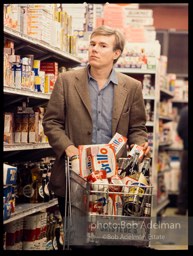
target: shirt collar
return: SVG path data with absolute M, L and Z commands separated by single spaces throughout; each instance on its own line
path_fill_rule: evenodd
M 113 68 L 110 74 L 109 79 L 108 81 L 114 83 L 112 84 L 118 85 L 118 79 L 114 68 Z M 90 71 L 90 64 L 88 64 L 87 67 L 88 79 L 90 80 L 91 79 L 95 79 L 91 76 Z

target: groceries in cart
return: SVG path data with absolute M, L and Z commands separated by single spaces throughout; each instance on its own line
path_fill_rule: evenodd
M 86 180 L 89 184 L 89 214 L 124 216 L 135 216 L 139 217 L 144 216 L 150 216 L 151 210 L 151 205 L 152 187 L 149 178 L 150 165 L 151 159 L 146 157 L 144 160 L 144 153 L 142 147 L 136 144 L 132 148 L 128 153 L 126 157 L 120 157 L 125 149 L 126 148 L 127 138 L 117 133 L 108 144 L 88 145 L 79 145 L 79 156 L 71 158 L 72 166 L 72 170 Z

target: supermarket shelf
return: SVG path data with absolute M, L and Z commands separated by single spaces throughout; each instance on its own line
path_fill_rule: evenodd
M 143 95 L 143 98 L 146 100 L 155 100 L 155 96 L 151 95 Z
M 131 73 L 142 74 L 156 74 L 156 70 L 154 69 L 148 69 L 132 68 L 115 68 L 116 71 L 127 74 L 133 74 Z
M 158 203 L 156 210 L 157 214 L 159 212 L 170 203 L 169 199 L 165 199 L 160 203 Z
M 17 49 L 17 53 L 18 55 L 21 48 L 23 54 L 26 50 L 26 54 L 29 54 L 29 52 L 34 53 L 36 57 L 41 59 L 41 56 L 44 60 L 47 59 L 57 61 L 59 64 L 68 67 L 76 66 L 81 64 L 81 62 L 77 57 L 63 51 L 56 47 L 50 45 L 42 41 L 24 34 L 20 32 L 10 28 L 6 27 L 4 27 L 4 35 L 5 39 L 8 39 L 14 41 L 15 47 Z M 18 45 L 18 50 L 17 48 Z
M 183 103 L 181 104 L 185 103 L 188 103 L 188 100 L 185 100 L 181 99 L 183 100 L 177 99 L 172 99 L 172 103 L 181 103 L 179 104 Z
M 158 171 L 158 176 L 162 175 L 164 172 L 167 172 L 171 170 L 171 168 L 167 167 L 169 168 L 166 168 L 162 170 Z
M 165 95 L 166 96 L 174 98 L 172 97 L 174 97 L 174 93 L 164 88 L 160 88 L 160 93 Z
M 25 143 L 27 144 L 9 144 L 2 146 L 4 147 L 4 151 L 14 151 L 29 150 L 44 149 L 50 148 L 52 147 L 48 144 L 50 143 L 27 143 L 29 144 Z
M 50 98 L 50 94 L 47 94 L 39 92 L 35 92 L 23 89 L 20 89 L 7 86 L 4 86 L 3 90 L 5 94 L 8 94 L 19 95 L 33 97 L 31 98 L 45 99 L 49 100 Z
M 166 116 L 160 115 L 159 114 L 159 119 L 162 119 L 164 121 L 173 121 L 173 117 Z
M 54 206 L 58 204 L 58 200 L 56 199 L 54 199 L 50 201 L 45 203 L 28 203 L 16 205 L 16 208 L 14 213 L 12 213 L 10 218 L 6 220 L 3 221 L 3 224 L 6 224 L 19 219 L 27 216 L 31 214 L 33 214 L 46 209 L 50 207 Z
M 174 191 L 168 190 L 168 195 L 178 195 L 179 193 L 179 191 Z
M 169 141 L 165 142 L 160 142 L 159 145 L 161 147 L 165 147 L 170 145 L 174 142 L 172 141 Z
M 146 124 L 146 126 L 150 126 L 153 127 L 154 126 L 154 122 L 150 121 L 147 121 Z
M 183 147 L 169 147 L 171 146 L 164 148 L 169 151 L 182 151 L 183 149 Z

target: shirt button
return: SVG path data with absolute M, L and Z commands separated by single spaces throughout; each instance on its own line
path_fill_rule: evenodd
M 102 111 L 98 111 L 99 115 L 101 112 Z
M 100 131 L 99 127 L 97 130 L 98 131 Z

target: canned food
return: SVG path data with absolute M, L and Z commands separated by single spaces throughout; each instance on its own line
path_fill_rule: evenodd
M 145 184 L 138 182 L 133 182 L 131 186 L 130 187 L 128 194 L 125 195 L 123 199 L 123 215 L 130 216 L 141 216 L 142 214 L 142 204 L 144 199 L 144 195 L 146 190 L 146 188 Z

